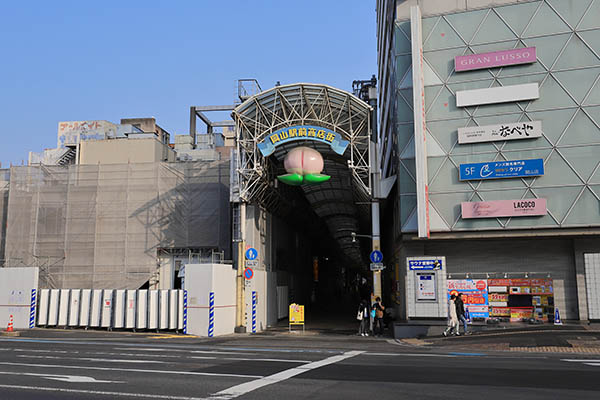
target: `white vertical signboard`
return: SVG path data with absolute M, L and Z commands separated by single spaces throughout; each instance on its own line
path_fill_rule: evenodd
M 417 204 L 418 228 L 418 236 L 421 238 L 429 238 L 429 215 L 428 192 L 427 156 L 426 149 L 426 131 L 425 108 L 423 64 L 423 48 L 421 18 L 420 8 L 417 6 L 411 6 L 411 13 L 412 66 L 413 92 L 414 132 L 415 152 Z

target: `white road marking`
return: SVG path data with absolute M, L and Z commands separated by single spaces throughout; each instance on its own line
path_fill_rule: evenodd
M 56 353 L 65 354 L 69 353 L 74 354 L 79 352 L 77 351 L 68 351 L 48 350 L 43 350 L 25 349 L 14 349 L 14 351 L 19 352 L 30 352 L 49 353 Z
M 572 362 L 579 363 L 590 366 L 599 367 L 600 367 L 600 360 L 588 359 L 561 359 L 561 361 Z
M 173 400 L 206 400 L 200 398 L 190 397 L 174 396 L 150 394 L 144 394 L 120 392 L 97 391 L 91 390 L 82 390 L 46 387 L 36 387 L 16 385 L 6 385 L 0 384 L 0 388 L 14 389 L 38 391 L 56 392 L 65 393 L 73 393 L 93 395 L 100 395 L 113 397 L 121 397 L 144 398 L 154 399 Z
M 80 366 L 55 365 L 51 364 L 30 364 L 22 363 L 0 362 L 0 365 L 6 365 L 30 367 L 53 368 L 75 369 L 94 370 L 121 371 L 128 372 L 153 373 L 164 374 L 189 375 L 202 376 L 228 377 L 249 378 L 263 378 L 263 376 L 257 375 L 249 375 L 233 374 L 219 373 L 199 372 L 168 370 L 156 370 L 132 369 L 108 367 Z
M 441 354 L 419 353 L 374 353 L 368 352 L 370 353 L 365 353 L 362 355 L 371 356 L 395 356 L 418 357 L 444 357 L 453 358 L 457 357 L 457 355 L 449 354 Z
M 121 353 L 101 352 L 89 352 L 85 354 L 96 355 L 109 355 L 120 356 L 133 357 L 146 357 L 167 358 L 182 358 L 182 355 L 172 355 L 154 354 L 132 353 Z
M 142 363 L 146 364 L 151 363 L 166 363 L 166 361 L 150 360 L 142 360 L 120 359 L 104 359 L 96 358 L 74 357 L 68 357 L 46 356 L 24 355 L 19 355 L 16 357 L 25 358 L 50 359 L 54 359 L 77 360 L 89 361 L 102 362 L 111 362 L 134 363 Z
M 309 363 L 312 361 L 300 360 L 285 359 L 257 358 L 249 358 L 227 357 L 219 358 L 215 357 L 205 356 L 192 356 L 189 358 L 196 359 L 205 359 L 220 360 L 243 361 L 257 361 L 274 362 L 297 363 L 303 364 L 304 363 Z
M 194 350 L 196 351 L 191 351 L 191 353 L 210 354 L 214 354 L 233 355 L 252 355 L 256 353 L 251 353 L 232 351 L 234 352 L 228 351 L 210 351 Z
M 229 357 L 225 357 L 223 358 L 219 358 L 219 360 L 223 360 L 246 361 L 257 361 L 274 362 L 295 363 L 306 364 L 311 362 L 312 361 L 302 360 L 285 359 L 269 358 L 247 358 Z M 196 357 L 191 357 L 194 358 Z
M 143 360 L 121 359 L 111 359 L 89 358 L 70 358 L 68 359 L 79 360 L 91 361 L 102 362 L 112 362 L 133 363 L 166 363 L 165 361 L 151 360 Z
M 164 352 L 181 352 L 188 353 L 211 354 L 219 354 L 240 355 L 254 355 L 255 353 L 244 352 L 234 351 L 228 351 L 206 350 L 185 350 L 165 348 L 115 348 L 115 350 L 137 350 L 141 351 Z
M 95 378 L 86 376 L 68 375 L 42 374 L 30 373 L 16 372 L 2 371 L 0 374 L 9 375 L 16 375 L 35 376 L 42 377 L 42 378 L 55 380 L 73 383 L 124 383 L 124 381 L 97 380 Z
M 561 359 L 561 361 L 573 362 L 590 363 L 600 363 L 600 360 L 588 359 Z
M 308 364 L 290 369 L 256 380 L 244 383 L 216 393 L 208 398 L 212 400 L 227 400 L 235 398 L 265 386 L 277 383 L 317 368 L 336 363 L 363 353 L 363 351 L 350 351 L 339 355 L 334 356 L 318 361 L 312 362 Z
M 27 355 L 19 355 L 17 357 L 21 358 L 25 358 L 44 359 L 60 359 L 63 357 L 53 356 L 45 356 Z

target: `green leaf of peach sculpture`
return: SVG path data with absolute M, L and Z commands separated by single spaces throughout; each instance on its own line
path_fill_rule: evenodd
M 287 154 L 284 160 L 284 167 L 288 173 L 277 177 L 283 183 L 296 186 L 304 184 L 318 184 L 328 180 L 332 177 L 320 173 L 324 166 L 323 158 L 319 152 L 309 147 L 296 147 Z

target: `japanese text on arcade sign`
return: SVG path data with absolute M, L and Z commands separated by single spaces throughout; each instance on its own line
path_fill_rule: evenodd
M 425 270 L 442 269 L 442 259 L 431 259 L 429 260 L 409 260 L 409 270 Z
M 324 143 L 329 144 L 333 151 L 338 154 L 343 155 L 349 143 L 348 141 L 342 139 L 340 134 L 325 128 L 316 126 L 301 125 L 299 126 L 294 126 L 277 130 L 267 135 L 263 141 L 257 145 L 260 151 L 265 158 L 274 152 L 277 146 L 290 142 L 300 140 L 312 140 Z
M 461 181 L 468 180 L 479 180 L 505 178 L 520 177 L 537 176 L 544 175 L 544 170 L 543 159 L 532 159 L 528 160 L 497 161 L 484 163 L 460 164 L 459 174 Z
M 451 294 L 463 293 L 462 298 L 465 306 L 468 310 L 471 317 L 476 318 L 489 318 L 489 309 L 487 285 L 487 280 L 475 280 L 468 279 L 464 280 L 447 280 L 448 292 L 448 300 Z

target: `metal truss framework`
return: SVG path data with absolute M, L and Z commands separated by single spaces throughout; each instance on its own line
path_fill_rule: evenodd
M 353 178 L 354 185 L 366 196 L 370 196 L 372 192 L 369 159 L 369 142 L 371 131 L 370 106 L 366 103 L 347 92 L 324 85 L 301 83 L 276 87 L 251 97 L 235 109 L 232 114 L 235 122 L 237 142 L 238 170 L 240 177 L 240 196 L 242 200 L 264 203 L 274 179 L 267 159 L 259 152 L 257 144 L 263 141 L 266 136 L 279 129 L 295 125 L 318 125 L 332 130 L 342 135 L 343 139 L 348 140 L 350 144 L 344 155 Z
M 371 106 L 350 93 L 326 85 L 299 83 L 275 87 L 251 97 L 235 108 L 232 114 L 235 124 L 237 143 L 237 170 L 239 178 L 239 197 L 241 201 L 257 203 L 276 213 L 285 205 L 281 190 L 286 188 L 276 189 L 276 172 L 288 149 L 303 142 L 280 146 L 271 157 L 263 157 L 257 146 L 270 134 L 276 130 L 297 125 L 315 125 L 333 130 L 350 143 L 343 156 L 336 155 L 328 146 L 307 140 L 304 145 L 315 147 L 324 156 L 325 172 L 333 176 L 331 181 L 315 186 L 302 186 L 304 194 L 318 216 L 326 222 L 332 235 L 349 258 L 357 261 L 361 259 L 359 243 L 351 243 L 349 231 L 357 231 L 361 225 L 368 224 L 369 212 L 356 203 L 371 201 L 373 194 L 371 140 L 372 128 L 371 123 L 373 110 Z

